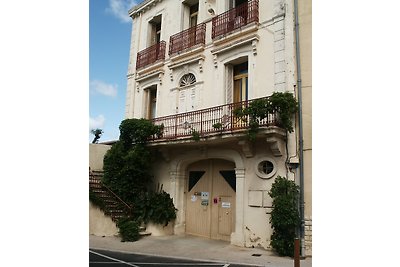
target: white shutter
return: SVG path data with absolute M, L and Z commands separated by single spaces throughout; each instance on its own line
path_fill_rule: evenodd
M 179 93 L 179 113 L 187 112 L 186 111 L 186 94 L 185 90 L 181 90 Z
M 226 103 L 232 103 L 233 101 L 233 67 L 231 66 L 227 66 L 226 69 Z

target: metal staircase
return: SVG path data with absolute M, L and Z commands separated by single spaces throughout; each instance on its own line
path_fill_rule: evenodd
M 101 178 L 103 177 L 103 171 L 89 171 L 89 192 L 101 203 L 97 203 L 106 215 L 110 216 L 115 223 L 122 217 L 127 217 L 131 216 L 132 212 L 132 207 L 131 207 L 121 199 L 112 191 L 101 182 Z
M 121 199 L 110 189 L 101 182 L 103 175 L 103 171 L 89 171 L 89 191 L 95 198 L 99 203 L 93 203 L 101 208 L 100 209 L 105 213 L 104 214 L 111 217 L 112 221 L 117 222 L 120 218 L 124 217 L 128 217 L 132 216 L 132 207 L 130 206 Z M 147 236 L 152 234 L 146 231 L 145 227 L 141 225 L 139 234 L 142 236 Z

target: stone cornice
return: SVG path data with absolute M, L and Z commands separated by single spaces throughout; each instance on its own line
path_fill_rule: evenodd
M 128 12 L 129 16 L 133 18 L 141 14 L 142 13 L 144 13 L 151 8 L 157 4 L 163 1 L 164 0 L 146 0 L 141 3 L 142 4 L 137 5 L 129 10 Z

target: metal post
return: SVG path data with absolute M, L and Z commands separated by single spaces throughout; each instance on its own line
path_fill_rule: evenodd
M 294 267 L 300 267 L 300 242 L 299 238 L 295 238 L 294 241 Z

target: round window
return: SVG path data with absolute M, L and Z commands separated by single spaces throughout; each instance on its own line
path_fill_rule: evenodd
M 264 158 L 260 160 L 256 166 L 256 173 L 260 178 L 267 179 L 271 178 L 276 172 L 275 163 L 272 159 L 268 159 Z

